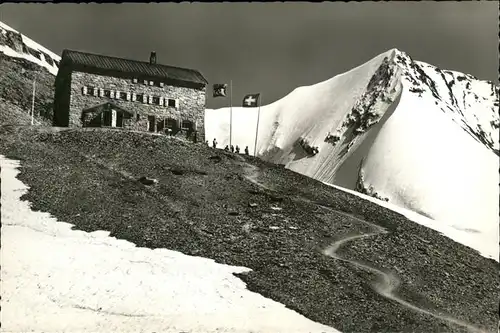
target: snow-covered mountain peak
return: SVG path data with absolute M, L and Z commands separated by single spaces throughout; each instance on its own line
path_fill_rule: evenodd
M 47 69 L 52 75 L 57 75 L 59 63 L 61 59 L 61 57 L 24 35 L 20 33 L 6 24 L 0 21 L 0 52 L 10 57 L 17 58 L 21 58 L 27 60 Z
M 421 61 L 415 61 L 405 53 L 400 51 L 395 56 L 395 62 L 402 71 L 402 83 L 406 90 L 415 94 L 420 98 L 432 99 L 437 107 L 456 123 L 477 140 L 499 155 L 499 127 L 500 123 L 498 111 L 499 103 L 499 87 L 490 81 L 480 80 L 471 75 L 449 70 L 444 70 Z
M 370 127 L 379 121 L 388 108 L 385 102 L 391 103 L 398 94 L 403 90 L 407 93 L 434 103 L 440 111 L 444 113 L 472 137 L 499 155 L 499 132 L 500 122 L 498 110 L 499 106 L 499 87 L 490 81 L 480 80 L 471 75 L 449 70 L 444 70 L 424 62 L 414 60 L 406 53 L 397 49 L 392 49 L 374 58 L 370 61 L 342 75 L 350 75 L 361 68 L 367 68 L 373 63 L 379 63 L 374 72 L 364 91 L 341 126 L 336 128 L 331 138 L 334 141 L 339 139 L 347 127 L 354 126 L 353 130 L 355 134 L 363 133 Z M 336 75 L 332 80 L 341 77 Z

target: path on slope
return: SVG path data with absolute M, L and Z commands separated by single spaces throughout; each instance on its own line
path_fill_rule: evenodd
M 342 257 L 338 252 L 343 245 L 349 242 L 388 233 L 387 229 L 357 217 L 351 214 L 340 211 L 299 196 L 298 200 L 316 205 L 345 216 L 359 221 L 372 227 L 376 231 L 369 233 L 345 237 L 334 242 L 323 251 L 325 255 L 341 261 L 346 262 L 358 267 L 376 274 L 381 278 L 381 283 L 375 284 L 372 287 L 378 294 L 386 298 L 394 301 L 405 307 L 414 311 L 429 315 L 440 320 L 454 324 L 465 328 L 472 333 L 485 333 L 487 332 L 469 323 L 459 320 L 448 315 L 435 312 L 415 305 L 399 297 L 396 292 L 401 282 L 400 278 L 396 275 L 392 273 L 387 273 L 376 267 L 353 260 Z M 244 168 L 246 174 L 245 178 L 258 186 L 267 190 L 274 191 L 274 189 L 264 184 L 259 181 L 260 169 L 250 164 L 246 164 Z

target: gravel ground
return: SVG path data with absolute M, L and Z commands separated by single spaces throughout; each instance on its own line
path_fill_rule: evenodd
M 218 262 L 252 268 L 252 273 L 240 275 L 250 289 L 284 304 L 311 319 L 346 332 L 467 332 L 463 328 L 407 308 L 376 293 L 371 285 L 376 276 L 350 264 L 327 257 L 321 253 L 331 243 L 344 237 L 374 231 L 367 224 L 334 211 L 347 212 L 387 229 L 388 234 L 348 243 L 339 252 L 343 255 L 396 273 L 403 282 L 398 293 L 413 304 L 437 310 L 495 333 L 498 326 L 498 263 L 480 256 L 473 250 L 456 243 L 395 213 L 352 195 L 334 189 L 278 166 L 274 166 L 251 157 L 242 157 L 209 148 L 159 136 L 111 130 L 63 130 L 2 126 L 0 130 L 0 153 L 9 158 L 22 160 L 20 179 L 32 188 L 24 199 L 31 201 L 34 209 L 48 212 L 84 231 L 107 230 L 114 236 L 148 248 L 165 248 L 214 259 Z M 260 180 L 275 190 L 262 189 L 245 178 L 245 160 L 261 170 Z M 158 185 L 146 186 L 135 180 L 142 176 L 159 179 Z M 333 208 L 327 210 L 303 198 Z

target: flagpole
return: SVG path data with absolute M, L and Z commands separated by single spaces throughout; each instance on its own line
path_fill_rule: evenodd
M 260 94 L 259 98 L 259 102 L 258 115 L 257 119 L 256 134 L 254 148 L 254 156 L 255 158 L 257 153 L 256 150 L 257 144 L 258 132 L 260 116 L 260 111 L 262 98 L 262 94 Z
M 232 80 L 230 80 L 230 134 L 229 143 L 231 147 L 232 141 Z
M 34 113 L 35 97 L 36 81 L 36 79 L 34 79 L 33 84 L 33 92 L 32 101 L 31 118 L 31 125 L 34 125 Z

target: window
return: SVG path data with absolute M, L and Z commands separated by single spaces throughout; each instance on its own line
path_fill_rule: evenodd
M 99 95 L 100 97 L 104 97 L 105 96 L 105 92 L 104 89 L 100 88 L 99 91 Z
M 82 93 L 83 95 L 87 95 L 87 88 L 88 87 L 84 86 L 82 88 Z
M 132 81 L 134 84 L 138 83 L 138 79 L 137 78 L 133 78 Z
M 40 52 L 28 47 L 27 48 L 27 49 L 29 53 L 30 54 L 35 57 L 39 59 L 40 61 L 41 59 L 41 54 Z
M 119 99 L 124 100 L 128 100 L 127 96 L 129 95 L 125 92 L 120 92 L 119 95 Z
M 154 85 L 154 81 L 149 81 L 149 85 L 152 86 Z
M 143 99 L 144 95 L 142 94 L 136 94 L 136 101 L 143 102 Z
M 175 108 L 176 106 L 175 99 L 168 99 L 168 107 L 173 107 Z
M 111 90 L 105 89 L 104 90 L 104 97 L 111 98 Z
M 53 61 L 51 57 L 47 54 L 44 53 L 44 57 L 46 62 L 50 65 L 52 66 L 53 65 Z
M 97 95 L 96 92 L 96 88 L 95 88 L 91 86 L 87 86 L 87 90 L 89 95 L 95 96 Z
M 165 123 L 165 119 L 161 119 L 160 121 L 160 118 L 157 122 L 156 127 L 156 131 L 158 132 L 162 132 L 164 131 Z
M 181 129 L 184 130 L 188 130 L 188 131 L 193 129 L 193 125 L 192 121 L 188 120 L 183 120 L 181 124 Z
M 152 97 L 152 104 L 159 105 L 160 105 L 160 97 Z
M 143 80 L 143 84 L 146 85 L 148 84 L 148 80 Z
M 177 125 L 177 123 L 176 119 L 172 118 L 168 118 L 167 120 L 166 118 L 166 124 L 164 125 L 168 128 L 172 129 L 172 130 L 176 129 Z
M 140 115 L 138 112 L 136 115 L 136 121 L 139 121 L 140 119 Z
M 159 86 L 162 87 L 164 87 L 164 82 L 159 82 Z
M 114 99 L 115 97 L 115 92 L 116 91 L 112 90 L 110 92 L 110 98 Z
M 153 100 L 153 96 L 147 96 L 147 102 L 148 104 L 152 104 Z

